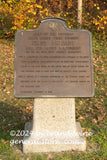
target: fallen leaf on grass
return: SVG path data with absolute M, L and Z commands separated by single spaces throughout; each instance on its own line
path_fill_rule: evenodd
M 103 116 L 99 116 L 97 117 L 99 122 L 100 121 L 103 119 Z
M 84 120 L 85 118 L 81 116 L 77 119 L 80 120 Z
M 69 151 L 74 152 L 74 150 L 72 149 Z
M 94 118 L 92 121 L 92 122 L 97 123 L 97 120 Z
M 6 144 L 10 141 L 8 140 L 3 143 Z
M 82 131 L 85 132 L 86 132 L 86 128 L 82 128 Z

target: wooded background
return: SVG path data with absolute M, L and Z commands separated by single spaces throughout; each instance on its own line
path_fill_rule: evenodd
M 42 18 L 51 17 L 60 17 L 65 19 L 68 27 L 72 29 L 75 29 L 79 27 L 77 19 L 78 11 L 78 0 L 1 0 L 0 3 L 0 38 L 13 38 L 15 34 L 16 31 L 20 29 L 32 29 L 36 28 L 40 25 L 40 21 Z M 107 27 L 107 1 L 105 0 L 83 0 L 82 13 L 82 28 L 90 30 L 90 32 L 98 38 L 105 38 Z

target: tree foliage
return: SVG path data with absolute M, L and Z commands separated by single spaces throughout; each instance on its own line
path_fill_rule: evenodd
M 78 14 L 77 7 L 77 0 L 76 1 L 70 0 L 24 0 L 2 0 L 0 3 L 0 37 L 13 37 L 16 31 L 20 29 L 29 29 L 36 28 L 39 26 L 40 22 L 41 19 L 47 17 L 61 17 L 66 19 L 67 24 L 69 28 L 78 28 L 77 15 Z M 82 28 L 84 28 L 90 30 L 91 32 L 99 37 L 98 35 L 103 36 L 105 39 L 105 32 L 107 28 L 107 9 L 106 11 L 107 5 L 105 0 L 83 0 L 83 5 L 82 24 Z

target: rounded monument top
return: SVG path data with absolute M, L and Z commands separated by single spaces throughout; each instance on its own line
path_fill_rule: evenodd
M 47 17 L 42 19 L 41 18 L 41 22 L 47 21 L 50 20 L 56 20 L 54 21 L 60 20 L 65 22 L 65 19 L 57 17 Z

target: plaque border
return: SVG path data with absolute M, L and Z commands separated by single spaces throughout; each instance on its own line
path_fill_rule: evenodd
M 67 98 L 82 97 L 93 97 L 95 93 L 94 88 L 94 75 L 93 60 L 92 44 L 92 36 L 91 32 L 85 29 L 71 29 L 66 26 L 65 22 L 66 20 L 62 18 L 56 17 L 46 17 L 48 18 L 41 19 L 41 23 L 39 27 L 35 29 L 22 29 L 17 31 L 15 35 L 15 49 L 14 64 L 14 96 L 17 98 Z M 91 72 L 91 86 L 92 92 L 90 93 L 93 93 L 89 96 L 84 95 L 80 96 L 76 96 L 75 94 L 74 96 L 68 95 L 64 96 L 48 95 L 32 96 L 18 96 L 16 93 L 15 87 L 16 83 L 16 52 L 17 48 L 16 45 L 17 41 L 17 37 L 18 33 L 25 31 L 31 31 L 40 30 L 41 26 L 42 28 L 43 23 L 47 22 L 48 21 L 60 21 L 62 23 L 66 30 L 70 31 L 70 32 L 74 31 L 74 32 L 78 31 L 83 32 L 87 32 L 89 35 L 90 52 L 91 54 L 90 53 L 91 70 L 90 68 Z

